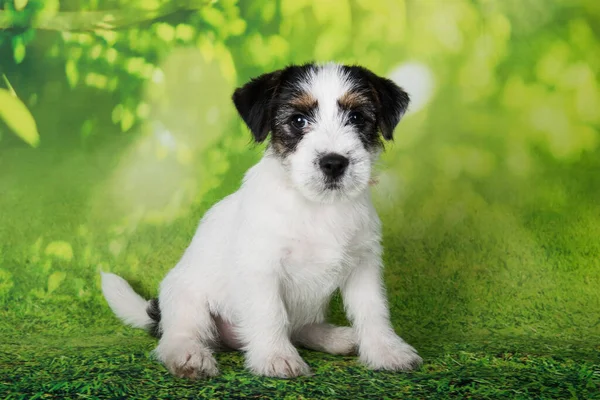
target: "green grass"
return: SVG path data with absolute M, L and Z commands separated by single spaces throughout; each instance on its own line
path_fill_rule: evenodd
M 26 336 L 9 340 L 0 356 L 0 387 L 4 388 L 2 398 L 134 398 L 138 399 L 165 398 L 267 398 L 311 399 L 334 398 L 338 399 L 459 398 L 553 398 L 557 399 L 574 398 L 586 399 L 599 398 L 600 380 L 599 349 L 575 347 L 517 344 L 502 340 L 503 345 L 471 342 L 458 343 L 444 348 L 421 346 L 426 361 L 421 370 L 409 373 L 372 372 L 362 367 L 351 357 L 337 357 L 306 351 L 301 352 L 314 371 L 314 376 L 290 380 L 269 379 L 256 377 L 243 370 L 243 357 L 237 353 L 222 353 L 217 356 L 221 371 L 221 376 L 205 381 L 190 382 L 173 377 L 149 355 L 155 341 L 143 335 L 104 327 L 81 332 L 77 337 Z
M 5 152 L 0 159 L 0 171 L 16 170 L 20 173 L 0 175 L 0 187 L 10 188 L 0 202 L 0 223 L 0 398 L 203 398 L 376 399 L 423 398 L 591 399 L 600 397 L 600 216 L 597 211 L 593 164 L 581 163 L 570 168 L 553 169 L 551 164 L 535 176 L 519 181 L 500 174 L 487 177 L 485 181 L 422 179 L 433 174 L 427 170 L 415 172 L 410 193 L 391 204 L 375 196 L 384 224 L 385 276 L 393 323 L 399 334 L 418 349 L 426 362 L 420 370 L 410 373 L 371 372 L 360 366 L 354 358 L 336 357 L 309 351 L 301 352 L 314 371 L 313 376 L 287 381 L 254 377 L 244 370 L 240 353 L 218 354 L 221 376 L 207 381 L 189 382 L 174 378 L 150 356 L 156 342 L 143 333 L 120 325 L 100 295 L 98 270 L 109 270 L 124 276 L 145 296 L 156 296 L 157 284 L 182 254 L 206 208 L 236 188 L 244 170 L 258 158 L 258 151 L 228 149 L 223 162 L 229 167 L 211 178 L 217 185 L 201 194 L 179 217 L 161 223 L 133 220 L 108 206 L 99 212 L 91 207 L 97 183 L 88 186 L 89 177 L 103 178 L 110 170 L 100 173 L 96 165 L 115 165 L 121 153 L 102 147 L 83 156 L 79 150 L 49 149 L 35 153 Z M 346 323 L 338 295 L 333 298 L 330 320 L 340 324 Z
M 307 351 L 301 352 L 314 371 L 314 376 L 292 380 L 278 380 L 252 376 L 243 369 L 243 357 L 237 353 L 218 354 L 221 376 L 207 381 L 189 382 L 174 378 L 150 355 L 156 342 L 142 332 L 122 326 L 104 304 L 97 289 L 75 301 L 66 285 L 50 295 L 36 300 L 18 294 L 2 308 L 0 359 L 0 392 L 3 398 L 191 398 L 378 399 L 423 398 L 589 399 L 600 398 L 600 342 L 598 334 L 598 274 L 595 263 L 583 254 L 590 249 L 575 240 L 560 240 L 577 228 L 592 227 L 587 218 L 567 218 L 563 221 L 537 212 L 529 220 L 533 230 L 504 217 L 491 224 L 498 212 L 486 207 L 482 220 L 472 219 L 452 229 L 430 228 L 427 235 L 417 236 L 417 221 L 405 220 L 406 228 L 391 216 L 387 219 L 386 240 L 386 275 L 394 323 L 399 333 L 418 349 L 425 359 L 424 367 L 412 373 L 373 372 L 361 367 L 353 357 L 338 357 Z M 187 223 L 181 222 L 157 230 L 153 229 L 142 231 L 128 250 L 144 259 L 145 251 L 158 257 L 148 262 L 149 277 L 131 272 L 117 262 L 113 269 L 120 270 L 146 295 L 153 295 L 161 273 L 153 268 L 167 270 L 177 255 L 175 250 L 164 252 L 153 241 L 174 233 Z M 334 296 L 331 319 L 338 323 L 345 323 L 339 296 Z M 70 267 L 88 280 L 98 279 L 88 267 L 76 264 Z M 561 231 L 549 229 L 557 222 L 562 222 Z M 42 255 L 37 262 L 42 266 L 47 259 Z M 541 236 L 545 245 L 535 245 Z M 176 239 L 178 245 L 183 245 L 184 239 Z
M 351 2 L 350 10 L 330 18 L 333 1 L 320 9 L 307 4 L 263 6 L 246 0 L 215 2 L 216 11 L 206 14 L 176 13 L 164 20 L 179 36 L 179 22 L 196 27 L 200 35 L 186 51 L 153 26 L 133 26 L 115 33 L 116 44 L 101 35 L 78 36 L 38 30 L 23 63 L 14 65 L 11 46 L 0 46 L 0 68 L 35 117 L 41 140 L 39 148 L 31 149 L 0 121 L 0 398 L 129 398 L 403 399 L 414 398 L 600 399 L 600 163 L 598 103 L 598 13 L 593 12 L 595 2 L 440 1 L 400 2 L 392 9 L 376 2 Z M 426 364 L 413 373 L 371 372 L 353 359 L 302 351 L 315 376 L 293 380 L 254 378 L 242 368 L 243 358 L 238 353 L 218 354 L 222 375 L 209 381 L 188 382 L 173 378 L 151 355 L 155 340 L 118 322 L 100 295 L 99 270 L 113 271 L 126 278 L 142 295 L 154 297 L 161 278 L 178 260 L 207 208 L 237 188 L 244 171 L 258 159 L 260 149 L 247 149 L 250 138 L 229 99 L 234 85 L 222 76 L 234 64 L 238 83 L 289 62 L 326 58 L 358 62 L 386 74 L 407 60 L 424 63 L 434 76 L 431 102 L 423 109 L 403 119 L 383 159 L 388 179 L 374 189 L 376 205 L 384 222 L 385 276 L 393 323 L 399 334 L 419 350 Z M 116 119 L 120 106 L 138 115 L 141 103 L 150 107 L 151 115 L 125 133 Z M 149 85 L 133 67 L 142 59 L 164 70 L 164 84 Z M 116 90 L 92 88 L 86 81 L 95 76 L 120 79 Z M 169 151 L 156 135 L 156 121 L 170 130 L 178 146 Z M 334 297 L 330 320 L 346 324 L 338 296 Z M 0 33 L 10 40 L 32 33 L 15 29 Z M 216 63 L 196 63 L 198 47 Z M 64 71 L 78 72 L 80 83 L 68 84 Z M 115 62 L 108 61 L 108 47 L 119 52 Z M 240 17 L 247 31 L 236 37 Z M 218 124 L 210 124 L 208 116 L 218 115 Z M 191 149 L 178 155 L 180 144 Z

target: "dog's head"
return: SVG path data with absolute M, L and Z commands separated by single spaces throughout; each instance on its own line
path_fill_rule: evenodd
M 310 64 L 290 67 L 260 76 L 237 89 L 233 95 L 233 102 L 258 143 L 264 141 L 271 131 L 270 147 L 285 168 L 293 185 L 306 197 L 314 201 L 327 202 L 351 198 L 366 190 L 371 176 L 371 169 L 383 146 L 382 139 L 391 140 L 396 126 L 405 112 L 409 102 L 409 96 L 392 81 L 378 76 L 364 68 L 356 66 L 345 66 L 331 63 L 323 65 Z

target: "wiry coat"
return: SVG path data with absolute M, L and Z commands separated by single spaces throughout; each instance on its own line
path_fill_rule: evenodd
M 236 91 L 233 98 L 236 107 L 258 142 L 271 133 L 271 143 L 262 160 L 247 172 L 240 189 L 217 204 L 204 216 L 190 245 L 177 265 L 167 275 L 161 285 L 158 301 L 147 302 L 133 292 L 125 281 L 113 274 L 103 274 L 104 294 L 115 313 L 127 323 L 155 331 L 161 338 L 155 353 L 173 374 L 189 377 L 212 376 L 219 372 L 212 352 L 220 346 L 244 350 L 249 370 L 261 375 L 287 377 L 308 374 L 310 370 L 298 353 L 294 344 L 336 354 L 350 354 L 356 351 L 366 365 L 378 369 L 404 370 L 417 366 L 421 361 L 415 350 L 396 335 L 390 323 L 381 274 L 381 223 L 372 204 L 368 184 L 381 148 L 380 132 L 388 140 L 408 104 L 408 96 L 392 82 L 359 67 L 311 64 L 291 67 L 259 77 Z M 328 325 L 324 319 L 331 295 L 339 287 L 352 328 Z

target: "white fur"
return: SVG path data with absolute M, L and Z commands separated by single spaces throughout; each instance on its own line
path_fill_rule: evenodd
M 338 99 L 351 89 L 351 83 L 343 74 L 339 65 L 331 63 L 325 65 L 316 72 L 312 72 L 306 81 L 301 83 L 301 88 L 311 94 L 318 102 L 318 111 L 315 122 L 310 131 L 300 143 L 295 152 L 286 159 L 285 164 L 289 170 L 293 184 L 306 197 L 315 201 L 332 203 L 337 200 L 344 200 L 354 197 L 367 189 L 371 173 L 371 168 L 377 157 L 378 153 L 369 153 L 361 144 L 360 140 L 353 127 L 345 124 L 343 119 L 346 115 L 338 109 Z M 313 162 L 318 155 L 333 152 L 348 157 L 351 161 L 341 183 L 341 188 L 335 191 L 325 190 L 325 184 L 322 173 L 317 164 Z
M 103 294 L 107 301 L 112 311 L 127 325 L 137 328 L 147 329 L 152 323 L 152 321 L 146 312 L 148 302 L 138 295 L 124 279 L 114 274 L 102 272 L 102 288 Z
M 357 348 L 361 361 L 371 368 L 396 370 L 409 369 L 422 362 L 414 349 L 396 335 L 391 325 L 381 273 L 380 221 L 372 204 L 368 184 L 375 155 L 366 151 L 355 133 L 344 124 L 337 109 L 337 100 L 351 85 L 336 65 L 327 65 L 308 80 L 307 88 L 319 102 L 318 121 L 285 162 L 269 151 L 246 174 L 240 189 L 217 204 L 204 216 L 190 245 L 177 265 L 170 271 L 161 284 L 159 299 L 162 318 L 162 336 L 156 351 L 157 357 L 174 373 L 181 376 L 215 375 L 217 371 L 211 348 L 218 335 L 214 320 L 215 315 L 232 325 L 246 355 L 246 366 L 256 374 L 285 377 L 309 374 L 310 370 L 295 348 L 294 343 L 318 350 L 347 355 Z M 103 275 L 103 289 L 116 315 L 135 326 L 144 327 L 147 322 L 141 299 L 128 292 L 131 288 L 113 275 Z M 313 162 L 317 154 L 333 152 L 349 156 L 351 161 L 339 191 L 325 190 L 321 173 Z M 331 295 L 338 287 L 341 291 L 352 329 L 324 324 L 325 311 Z

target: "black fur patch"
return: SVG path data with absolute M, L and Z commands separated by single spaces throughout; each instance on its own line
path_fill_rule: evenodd
M 385 140 L 393 140 L 393 131 L 406 111 L 410 100 L 408 94 L 392 81 L 386 78 L 378 76 L 366 68 L 358 66 L 344 66 L 344 70 L 348 73 L 353 83 L 356 82 L 361 88 L 368 87 L 371 92 L 374 96 L 374 100 L 378 110 L 377 115 L 377 124 Z
M 276 71 L 271 73 L 262 75 L 253 79 L 241 88 L 236 89 L 232 97 L 235 106 L 238 112 L 252 133 L 256 142 L 261 142 L 265 140 L 270 130 L 270 121 L 271 117 L 270 113 L 272 100 L 276 89 L 280 81 L 281 71 Z
M 298 144 L 302 139 L 304 132 L 295 129 L 289 125 L 290 119 L 297 114 L 301 114 L 309 119 L 309 121 L 314 121 L 318 107 L 318 102 L 312 105 L 304 104 L 295 104 L 297 99 L 307 96 L 307 94 L 301 91 L 297 84 L 306 79 L 310 72 L 317 68 L 314 64 L 306 64 L 302 66 L 294 66 L 286 68 L 281 75 L 281 83 L 271 104 L 272 109 L 271 132 L 271 144 L 274 151 L 282 157 L 294 152 Z
M 149 329 L 149 332 L 153 337 L 160 338 L 162 333 L 160 327 L 161 313 L 158 299 L 155 298 L 150 300 L 148 305 L 146 311 L 148 315 L 153 321 L 153 322 Z
M 366 150 L 374 150 L 382 147 L 382 142 L 377 123 L 378 119 L 377 99 L 367 83 L 363 80 L 355 77 L 352 81 L 352 90 L 338 100 L 338 106 L 344 111 L 346 120 L 351 113 L 359 112 L 363 116 L 364 121 L 361 125 L 356 127 L 361 141 Z
M 316 68 L 314 64 L 311 63 L 299 66 L 294 65 L 255 78 L 235 91 L 232 98 L 238 112 L 254 136 L 255 141 L 260 142 L 265 140 L 269 132 L 272 132 L 271 139 L 271 145 L 277 153 L 283 156 L 292 152 L 302 137 L 302 132 L 295 131 L 289 127 L 289 119 L 297 113 L 310 117 L 311 110 L 307 108 L 308 103 L 298 104 L 294 107 L 291 103 L 294 99 L 299 99 L 305 94 L 294 84 L 304 79 L 310 71 Z
M 302 92 L 298 84 L 307 78 L 311 72 L 319 68 L 316 64 L 311 63 L 298 66 L 292 66 L 255 78 L 234 92 L 233 101 L 239 113 L 251 131 L 257 142 L 263 142 L 271 131 L 271 146 L 277 154 L 283 158 L 294 151 L 305 133 L 290 126 L 290 121 L 296 114 L 301 114 L 310 120 L 318 110 L 318 104 L 310 101 L 309 94 Z M 365 68 L 357 66 L 343 66 L 342 71 L 350 79 L 352 88 L 346 99 L 339 100 L 340 108 L 348 115 L 352 112 L 358 112 L 366 119 L 358 129 L 361 140 L 366 149 L 375 149 L 382 145 L 379 131 L 386 140 L 393 140 L 393 131 L 407 108 L 409 101 L 408 95 L 392 81 L 378 76 Z

